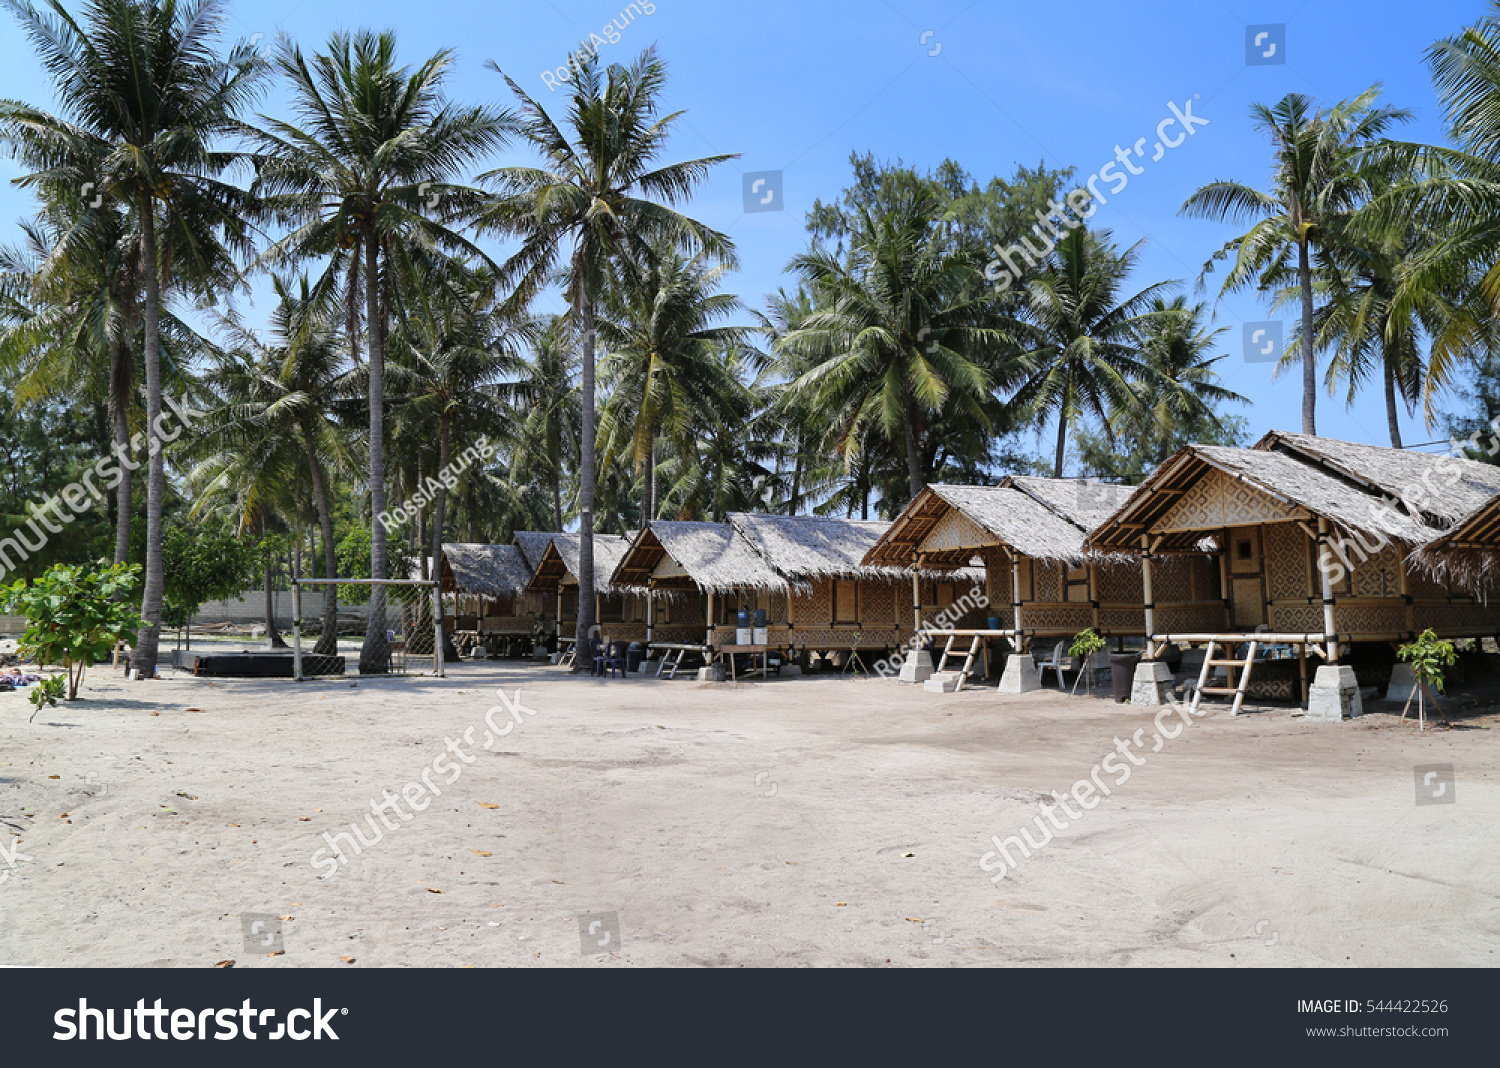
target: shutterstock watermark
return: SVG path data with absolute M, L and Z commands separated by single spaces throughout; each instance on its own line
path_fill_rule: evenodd
M 352 861 L 339 842 L 347 842 L 354 856 L 379 844 L 387 831 L 395 831 L 432 803 L 429 795 L 441 797 L 444 790 L 432 780 L 434 775 L 445 776 L 441 787 L 451 787 L 461 777 L 466 766 L 479 759 L 464 747 L 478 745 L 486 751 L 525 721 L 523 716 L 535 716 L 539 712 L 523 703 L 519 687 L 510 698 L 503 688 L 497 691 L 501 704 L 489 708 L 484 718 L 484 741 L 477 744 L 473 736 L 478 727 L 470 725 L 458 739 L 444 736 L 445 751 L 437 755 L 416 777 L 401 788 L 399 797 L 388 789 L 382 789 L 381 800 L 369 802 L 371 813 L 363 817 L 374 837 L 366 839 L 358 822 L 350 823 L 348 832 L 324 833 L 322 837 L 327 846 L 312 853 L 309 864 L 320 871 L 319 878 L 328 879 Z M 503 727 L 494 720 L 499 713 L 506 713 Z M 413 812 L 408 812 L 399 804 L 403 799 Z M 401 822 L 392 822 L 391 816 L 398 817 Z
M 590 60 L 596 58 L 601 47 L 607 44 L 616 44 L 621 40 L 623 31 L 640 16 L 654 14 L 657 5 L 646 0 L 642 0 L 638 3 L 631 3 L 597 33 L 591 33 L 589 39 L 574 53 L 569 55 L 567 62 L 552 70 L 542 72 L 540 77 L 553 93 L 564 84 L 570 83 L 579 68 L 580 58 Z
M 52 534 L 58 534 L 104 499 L 105 491 L 114 489 L 124 479 L 124 470 L 135 471 L 143 465 L 134 458 L 145 446 L 152 457 L 166 444 L 175 441 L 195 420 L 207 414 L 192 408 L 185 399 L 167 396 L 162 399 L 170 411 L 160 412 L 149 433 L 137 432 L 128 444 L 118 443 L 83 474 L 81 480 L 65 486 L 58 494 L 27 506 L 32 518 L 8 536 L 0 539 L 0 578 L 28 560 L 47 545 Z M 173 413 L 179 424 L 169 435 L 164 424 Z M 28 527 L 37 544 L 32 544 L 25 532 Z M 96 476 L 101 480 L 103 489 L 95 485 Z
M 1103 797 L 1112 796 L 1111 783 L 1104 780 L 1101 775 L 1113 776 L 1113 788 L 1119 788 L 1129 780 L 1134 769 L 1146 765 L 1144 745 L 1145 728 L 1139 728 L 1126 740 L 1115 737 L 1115 749 L 1092 767 L 1087 777 L 1076 781 L 1067 795 L 1051 790 L 1055 805 L 1039 802 L 1041 814 L 1033 820 L 1041 836 L 1040 842 L 1031 836 L 1029 826 L 1023 825 L 1017 833 L 1002 839 L 996 834 L 990 839 L 995 848 L 979 857 L 980 870 L 990 874 L 990 882 L 997 883 L 1019 867 L 1019 860 L 1010 852 L 1013 846 L 1024 860 L 1053 841 L 1054 829 L 1060 833 L 1082 818 L 1084 812 L 1097 808 Z M 1148 752 L 1161 752 L 1166 742 L 1178 738 L 1193 721 L 1193 717 L 1207 715 L 1207 707 L 1197 710 L 1175 703 L 1159 708 L 1154 720 L 1154 744 Z M 1070 796 L 1081 811 L 1070 808 L 1067 802 Z M 1060 821 L 1055 813 L 1060 809 L 1069 822 Z M 1182 722 L 1174 724 L 1169 717 L 1175 712 Z
M 1109 200 L 1099 187 L 1101 181 L 1108 184 L 1110 196 L 1118 196 L 1127 186 L 1131 177 L 1145 174 L 1145 168 L 1136 164 L 1133 159 L 1144 159 L 1149 137 L 1140 137 L 1129 149 L 1116 144 L 1114 157 L 1064 197 L 1062 202 L 1054 198 L 1046 211 L 1036 210 L 1037 224 L 1030 229 L 1039 240 L 1035 247 L 1024 234 L 1018 243 L 1007 247 L 993 246 L 996 256 L 985 268 L 985 278 L 997 284 L 997 291 L 1002 293 L 1045 259 L 1064 235 L 1057 224 L 1072 232 Z M 1192 102 L 1200 96 L 1196 94 L 1181 107 L 1168 100 L 1169 115 L 1158 123 L 1155 129 L 1156 138 L 1150 162 L 1159 162 L 1168 150 L 1177 148 L 1211 120 L 1192 114 Z M 1171 137 L 1167 132 L 1174 124 L 1180 129 Z
M 477 443 L 465 449 L 458 458 L 452 461 L 439 472 L 436 479 L 429 475 L 421 487 L 401 505 L 379 514 L 378 519 L 388 533 L 417 516 L 420 510 L 432 501 L 441 487 L 451 491 L 457 488 L 459 476 L 475 461 L 486 462 L 498 449 L 488 441 L 487 436 L 481 436 Z
M 0 843 L 0 860 L 4 861 L 5 869 L 0 871 L 0 886 L 7 882 L 12 872 L 18 867 L 17 862 L 21 860 L 30 861 L 32 857 L 19 851 L 22 839 L 14 838 L 8 851 L 4 845 Z
M 884 679 L 898 673 L 905 660 L 919 651 L 924 640 L 923 631 L 931 629 L 940 630 L 949 628 L 972 609 L 988 607 L 990 600 L 981 588 L 976 586 L 937 614 L 934 618 L 925 622 L 922 627 L 904 646 L 889 657 L 876 662 L 873 666 L 873 672 Z

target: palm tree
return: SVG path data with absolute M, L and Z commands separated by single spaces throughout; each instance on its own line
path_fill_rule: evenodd
M 1159 304 L 1159 297 L 1174 281 L 1156 283 L 1127 298 L 1120 293 L 1139 256 L 1140 244 L 1117 253 L 1107 229 L 1097 233 L 1081 228 L 1066 232 L 1044 264 L 1029 275 L 1010 329 L 1023 351 L 1019 358 L 1026 375 L 1011 402 L 1040 423 L 1052 417 L 1058 420 L 1053 477 L 1062 478 L 1069 433 L 1080 419 L 1090 416 L 1112 440 L 1112 413 L 1145 407 L 1135 390 L 1135 383 L 1163 384 L 1142 350 L 1142 337 L 1174 315 Z
M 97 161 L 101 193 L 136 213 L 144 282 L 143 347 L 147 426 L 155 428 L 162 415 L 161 322 L 164 278 L 224 280 L 232 250 L 247 250 L 246 194 L 219 179 L 244 158 L 217 143 L 237 130 L 237 116 L 255 95 L 264 68 L 252 46 L 240 42 L 223 58 L 215 50 L 225 14 L 219 0 L 89 0 L 85 27 L 56 0 L 48 0 L 45 15 L 27 0 L 0 0 L 22 25 L 50 76 L 63 112 L 58 116 L 13 100 L 0 103 L 0 131 L 23 161 L 40 169 L 22 179 L 51 199 L 76 195 L 49 172 L 51 164 L 91 157 Z M 150 449 L 147 489 L 147 534 L 141 629 L 131 658 L 143 679 L 155 675 L 163 594 L 162 515 L 165 487 L 163 448 Z M 177 263 L 161 252 L 191 249 L 191 258 Z
M 992 295 L 984 289 L 969 257 L 955 251 L 943 235 L 935 200 L 922 191 L 897 194 L 890 207 L 877 213 L 866 207 L 859 208 L 845 257 L 817 246 L 793 259 L 791 265 L 813 292 L 819 306 L 778 343 L 792 358 L 821 359 L 793 384 L 792 396 L 831 421 L 838 453 L 849 460 L 872 430 L 892 442 L 904 440 L 909 497 L 919 494 L 931 475 L 924 458 L 929 430 L 942 418 L 987 428 L 991 423 L 988 401 L 994 378 L 989 369 L 1007 342 L 998 328 Z
M 1228 354 L 1210 355 L 1227 327 L 1211 331 L 1202 322 L 1208 310 L 1201 303 L 1190 306 L 1181 294 L 1169 300 L 1153 297 L 1140 343 L 1141 357 L 1150 371 L 1144 404 L 1137 410 L 1126 410 L 1119 415 L 1132 434 L 1146 445 L 1151 467 L 1158 466 L 1183 444 L 1185 428 L 1219 427 L 1218 407 L 1226 403 L 1247 404 L 1249 400 L 1219 384 L 1215 364 L 1226 358 Z
M 513 414 L 513 429 L 509 436 L 512 450 L 512 479 L 516 486 L 526 486 L 538 473 L 545 479 L 551 502 L 550 530 L 564 530 L 563 482 L 567 472 L 567 457 L 575 453 L 580 439 L 580 399 L 577 378 L 578 362 L 568 321 L 563 315 L 542 320 L 531 341 L 531 359 L 522 367 L 514 381 L 502 387 L 502 395 L 509 401 Z
M 314 299 L 308 278 L 303 276 L 294 284 L 279 276 L 272 279 L 275 303 L 270 322 L 273 343 L 268 347 L 231 312 L 223 321 L 234 349 L 254 354 L 256 363 L 231 363 L 220 371 L 219 384 L 240 399 L 239 418 L 246 421 L 248 438 L 277 438 L 291 431 L 297 439 L 311 484 L 324 557 L 325 578 L 336 578 L 338 571 L 333 521 L 333 491 L 328 466 L 349 471 L 354 465 L 343 434 L 331 417 L 341 390 L 344 361 L 343 341 L 336 320 Z M 323 630 L 313 652 L 331 656 L 337 653 L 338 586 L 325 586 Z
M 1213 182 L 1196 190 L 1180 208 L 1181 215 L 1240 223 L 1255 222 L 1249 231 L 1225 244 L 1205 267 L 1205 275 L 1214 261 L 1235 255 L 1221 292 L 1233 292 L 1253 283 L 1269 290 L 1294 271 L 1302 304 L 1301 335 L 1303 381 L 1302 432 L 1316 435 L 1315 413 L 1317 388 L 1312 256 L 1326 247 L 1333 232 L 1369 195 L 1360 157 L 1395 124 L 1412 118 L 1406 110 L 1375 106 L 1379 85 L 1324 112 L 1305 94 L 1289 94 L 1273 106 L 1254 104 L 1250 111 L 1254 125 L 1271 139 L 1273 150 L 1272 192 L 1265 193 L 1233 181 Z
M 678 241 L 692 251 L 703 250 L 733 266 L 733 246 L 728 238 L 670 207 L 687 199 L 715 165 L 735 156 L 717 156 L 658 166 L 657 161 L 681 112 L 659 115 L 667 68 L 650 48 L 629 67 L 614 65 L 602 76 L 596 54 L 575 69 L 569 115 L 571 142 L 544 109 L 495 65 L 520 103 L 523 136 L 546 162 L 540 167 L 504 167 L 479 178 L 494 184 L 500 199 L 481 216 L 485 229 L 520 238 L 523 246 L 505 264 L 498 279 L 502 288 L 514 286 L 510 309 L 518 313 L 556 276 L 560 258 L 567 255 L 566 295 L 582 339 L 580 485 L 580 590 L 576 637 L 582 648 L 594 624 L 593 551 L 595 476 L 595 309 L 606 282 L 608 265 L 649 244 Z
M 293 228 L 261 258 L 271 264 L 311 259 L 327 261 L 313 292 L 324 301 L 342 292 L 354 362 L 358 363 L 361 320 L 368 354 L 369 470 L 371 521 L 371 576 L 387 578 L 386 532 L 378 517 L 386 511 L 384 396 L 386 337 L 402 290 L 391 279 L 420 277 L 423 266 L 444 251 L 484 260 L 483 253 L 452 226 L 473 216 L 480 192 L 451 181 L 465 166 L 506 142 L 513 124 L 505 112 L 487 107 L 461 107 L 443 100 L 442 82 L 453 62 L 453 53 L 443 49 L 413 69 L 396 65 L 393 33 L 334 33 L 325 51 L 309 59 L 285 36 L 278 44 L 274 67 L 289 83 L 298 124 L 260 116 L 264 129 L 250 132 L 263 155 L 255 187 L 267 213 Z M 374 586 L 360 672 L 381 674 L 387 669 L 385 587 Z
M 46 205 L 37 217 L 22 224 L 25 245 L 0 250 L 0 293 L 4 294 L 0 315 L 0 368 L 21 371 L 16 400 L 21 403 L 47 396 L 96 394 L 101 380 L 106 380 L 113 444 L 120 455 L 128 450 L 138 349 L 134 335 L 139 319 L 139 240 L 126 230 L 127 215 L 116 206 L 90 208 L 85 200 Z M 120 480 L 115 488 L 116 532 L 114 563 L 124 563 L 129 554 L 132 511 L 132 467 L 119 463 Z M 96 214 L 88 223 L 76 218 L 80 210 Z
M 501 383 L 518 369 L 520 361 L 515 349 L 516 332 L 492 304 L 490 279 L 468 273 L 459 264 L 451 264 L 441 277 L 432 279 L 408 299 L 408 311 L 392 338 L 391 388 L 402 404 L 396 427 L 398 437 L 406 434 L 430 443 L 436 427 L 435 471 L 438 479 L 434 497 L 430 552 L 436 568 L 444 538 L 448 472 L 455 430 L 465 442 L 502 436 L 509 413 L 498 394 Z
M 611 352 L 602 371 L 612 390 L 599 423 L 604 455 L 624 458 L 642 472 L 642 520 L 657 518 L 655 462 L 659 436 L 665 435 L 680 443 L 686 441 L 697 416 L 714 408 L 729 387 L 722 379 L 723 363 L 715 359 L 715 346 L 742 344 L 748 328 L 715 324 L 742 309 L 737 296 L 715 292 L 728 268 L 706 265 L 703 253 L 689 257 L 670 247 L 650 250 L 621 283 L 609 291 L 598 333 Z

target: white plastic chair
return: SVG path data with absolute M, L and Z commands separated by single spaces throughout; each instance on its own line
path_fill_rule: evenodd
M 1056 673 L 1058 687 L 1061 692 L 1064 688 L 1063 681 L 1063 670 L 1071 666 L 1071 658 L 1065 658 L 1066 643 L 1061 641 L 1055 645 L 1050 660 L 1037 662 L 1038 682 L 1043 684 L 1045 670 L 1052 669 Z

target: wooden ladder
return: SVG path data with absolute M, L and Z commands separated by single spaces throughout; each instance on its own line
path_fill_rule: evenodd
M 1198 681 L 1189 708 L 1190 713 L 1196 716 L 1203 694 L 1233 695 L 1231 716 L 1240 715 L 1250 680 L 1258 644 L 1256 640 L 1252 639 L 1242 643 L 1232 641 L 1224 643 L 1231 654 L 1234 644 L 1245 644 L 1246 654 L 1243 660 L 1232 659 L 1214 659 L 1218 641 L 1210 639 Z M 1235 687 L 1208 687 L 1207 681 L 1214 667 L 1238 668 L 1242 671 L 1238 683 Z
M 981 643 L 980 637 L 976 634 L 972 639 L 959 678 L 955 687 L 955 692 L 961 692 L 964 688 L 972 663 Z M 954 642 L 956 635 L 949 635 L 936 673 L 941 674 L 944 670 Z

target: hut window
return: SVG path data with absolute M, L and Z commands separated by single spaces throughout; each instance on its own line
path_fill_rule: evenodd
M 1253 542 L 1249 539 L 1241 539 L 1236 542 L 1236 551 L 1238 560 L 1251 560 L 1254 558 L 1253 549 Z
M 950 582 L 941 582 L 936 584 L 936 604 L 940 607 L 946 607 L 951 605 L 954 600 L 954 584 Z
M 834 584 L 835 588 L 834 609 L 834 624 L 858 624 L 858 610 L 857 581 L 837 580 Z M 950 583 L 948 589 L 950 604 L 952 589 Z

